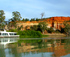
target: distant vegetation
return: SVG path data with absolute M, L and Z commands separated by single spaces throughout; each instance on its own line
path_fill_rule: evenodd
M 19 36 L 20 34 L 20 38 L 42 38 L 42 35 L 40 31 L 28 30 L 23 30 L 25 31 L 20 31 L 16 32 L 18 33 Z
M 66 27 L 62 28 L 61 27 L 61 32 L 63 33 L 67 33 L 65 34 L 70 35 L 70 24 L 66 22 L 70 22 L 70 21 L 66 21 L 65 23 L 64 21 L 64 26 Z
M 21 28 L 23 28 L 23 26 L 22 25 L 19 27 L 17 26 L 18 24 L 16 24 L 16 21 L 24 21 L 25 23 L 26 21 L 39 21 L 39 20 L 41 21 L 48 18 L 43 18 L 44 15 L 44 13 L 41 13 L 41 18 L 31 18 L 31 20 L 27 18 L 22 18 L 20 12 L 17 11 L 12 12 L 12 18 L 9 19 L 8 22 L 5 21 L 5 16 L 4 15 L 5 14 L 3 10 L 0 10 L 0 29 L 4 29 L 6 24 L 7 25 L 9 31 L 11 31 L 14 32 L 14 31 L 19 32 L 21 30 Z M 53 33 L 54 32 L 54 33 L 66 33 L 66 34 L 70 34 L 70 24 L 68 24 L 67 22 L 70 22 L 70 20 L 65 23 L 64 24 L 65 27 L 64 28 L 61 28 L 61 30 L 56 30 L 54 31 L 54 29 L 51 27 L 51 28 L 47 28 L 47 24 L 44 22 L 40 22 L 39 25 L 35 25 L 30 27 L 30 31 L 27 30 L 27 31 L 21 31 L 21 33 L 23 32 L 23 33 L 26 32 L 27 34 L 28 35 L 28 32 L 31 32 L 31 36 L 24 36 L 24 37 L 30 37 L 31 38 L 31 37 L 35 37 L 34 35 L 36 35 L 36 37 L 41 37 L 41 36 L 38 36 L 40 34 L 39 31 L 44 34 L 45 31 L 47 31 L 48 33 Z M 15 28 L 10 30 L 10 27 L 14 27 Z M 34 33 L 38 33 L 38 35 L 35 34 Z M 50 19 L 51 17 L 49 17 Z M 38 31 L 36 32 L 36 31 Z M 17 28 L 17 29 L 16 29 Z M 27 32 L 28 31 L 28 32 Z M 26 34 L 25 35 L 26 35 Z
M 4 28 L 5 26 L 5 18 L 4 14 L 5 14 L 3 10 L 0 10 L 0 29 Z
M 32 26 L 31 25 L 30 30 L 41 31 L 44 35 L 44 32 L 47 28 L 47 24 L 45 22 L 41 22 L 37 25 Z

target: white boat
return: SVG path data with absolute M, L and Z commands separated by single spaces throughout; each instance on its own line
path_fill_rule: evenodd
M 18 36 L 16 32 L 7 32 L 5 29 L 4 31 L 0 31 L 0 38 L 7 38 L 11 37 L 11 38 L 15 37 L 19 37 L 19 34 Z

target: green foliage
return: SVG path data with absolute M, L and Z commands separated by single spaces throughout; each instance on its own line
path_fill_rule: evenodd
M 69 24 L 65 24 L 65 28 L 64 29 L 65 33 L 66 33 L 70 32 L 70 25 Z
M 21 16 L 19 12 L 18 11 L 14 11 L 13 13 L 12 11 L 13 16 L 12 20 L 16 21 L 20 21 L 22 17 Z
M 36 18 L 36 21 L 39 21 L 41 19 Z
M 53 28 L 51 27 L 46 30 L 50 33 L 54 32 Z
M 0 10 L 0 29 L 3 29 L 5 26 L 5 20 L 4 11 L 2 10 Z
M 9 21 L 12 22 L 11 27 L 13 25 L 16 29 L 17 26 L 16 21 L 20 21 L 22 17 L 21 16 L 19 12 L 17 11 L 13 12 L 12 11 L 13 16 L 10 20 L 9 18 Z
M 37 31 L 38 29 L 38 25 L 34 25 L 30 27 L 30 30 L 34 30 Z
M 42 41 L 42 39 L 27 39 L 23 40 L 19 39 L 18 42 L 19 43 L 41 43 Z
M 48 35 L 42 35 L 42 37 L 48 37 Z
M 17 32 L 17 29 L 12 29 L 10 30 L 8 31 L 10 32 Z
M 13 22 L 20 21 L 22 17 L 21 16 L 19 12 L 17 11 L 13 12 L 12 13 L 13 17 L 8 21 L 11 21 Z
M 29 21 L 35 21 L 35 18 L 33 18 Z
M 25 21 L 29 21 L 29 19 L 27 18 L 25 19 L 23 20 Z
M 43 33 L 44 35 L 44 31 L 47 29 L 47 25 L 46 22 L 40 22 L 38 26 L 38 30 L 39 28 Z
M 28 30 L 24 30 L 26 31 L 18 31 L 18 33 L 16 34 L 20 35 L 20 38 L 25 38 L 23 39 L 27 38 L 42 38 L 42 35 L 40 31 Z M 37 42 L 41 42 L 41 40 L 39 39 L 40 40 L 34 39 L 36 40 L 29 39 L 31 40 L 21 40 L 17 41 L 21 43 L 22 42 L 30 43 L 34 42 L 33 43 Z
M 37 25 L 34 25 L 30 27 L 30 30 L 40 31 L 44 33 L 44 32 L 47 28 L 47 24 L 45 22 L 41 22 Z
M 61 27 L 61 31 L 59 32 L 64 33 L 65 33 L 64 28 Z
M 27 18 L 24 19 L 23 17 L 22 21 L 29 21 L 29 19 Z
M 55 33 L 60 33 L 61 31 L 57 29 L 56 31 L 55 29 Z M 53 30 L 53 32 L 54 32 L 54 31 Z
M 20 35 L 20 38 L 41 38 L 42 36 L 41 32 L 32 30 L 26 30 L 24 31 L 18 31 L 18 35 Z
M 19 30 L 23 29 L 23 25 L 19 26 L 21 27 L 18 26 L 17 30 Z
M 25 21 L 24 17 L 22 20 L 23 21 Z
M 68 21 L 64 21 L 64 23 L 63 23 L 65 27 L 64 26 L 63 30 L 65 34 L 66 32 L 67 36 L 70 35 L 70 20 Z

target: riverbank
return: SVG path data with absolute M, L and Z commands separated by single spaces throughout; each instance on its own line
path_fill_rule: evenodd
M 46 33 L 48 34 L 43 34 L 43 38 L 48 38 L 49 37 L 51 38 L 56 37 L 54 38 L 61 37 L 65 37 L 66 35 L 62 33 Z

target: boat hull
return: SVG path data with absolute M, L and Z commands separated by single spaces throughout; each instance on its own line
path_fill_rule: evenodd
M 13 35 L 9 36 L 0 36 L 0 38 L 16 38 L 14 37 L 18 38 L 20 36 L 18 35 Z

